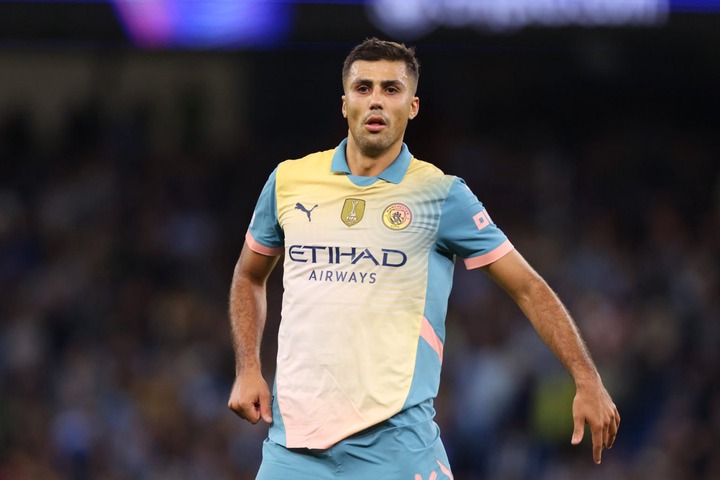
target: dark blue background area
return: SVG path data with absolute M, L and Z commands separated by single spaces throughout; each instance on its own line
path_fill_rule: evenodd
M 254 479 L 265 429 L 242 422 L 227 410 L 226 401 L 233 378 L 233 354 L 226 314 L 229 282 L 259 191 L 277 162 L 336 146 L 348 131 L 340 113 L 340 67 L 354 43 L 378 32 L 367 22 L 361 2 L 304 2 L 293 9 L 293 29 L 279 42 L 264 48 L 139 50 L 131 45 L 111 6 L 103 2 L 2 2 L 0 13 L 0 479 Z M 643 28 L 531 28 L 499 35 L 442 28 L 413 43 L 421 60 L 420 115 L 410 123 L 406 139 L 412 154 L 464 179 L 513 243 L 559 294 L 573 314 L 623 418 L 618 441 L 599 467 L 592 464 L 588 437 L 580 447 L 570 447 L 572 381 L 506 295 L 479 272 L 467 272 L 459 261 L 447 321 L 447 339 L 437 419 L 457 479 L 720 479 L 720 141 L 720 16 L 693 12 L 716 9 L 718 2 L 674 2 L 667 25 Z M 264 374 L 272 382 L 282 290 L 281 270 L 270 278 L 267 328 L 263 341 Z

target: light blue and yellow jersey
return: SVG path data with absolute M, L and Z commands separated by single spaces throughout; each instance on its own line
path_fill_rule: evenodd
M 377 177 L 359 177 L 351 175 L 345 158 L 345 139 L 337 148 L 281 163 L 268 179 L 258 202 L 245 240 L 251 249 L 265 255 L 284 255 L 284 293 L 279 337 L 271 440 L 291 448 L 324 449 L 353 434 L 388 419 L 413 422 L 412 416 L 403 417 L 403 413 L 419 409 L 433 415 L 432 402 L 438 391 L 445 335 L 445 319 L 455 257 L 461 257 L 469 269 L 492 263 L 514 248 L 493 222 L 485 209 L 461 179 L 444 174 L 436 167 L 413 157 L 404 144 L 399 158 Z

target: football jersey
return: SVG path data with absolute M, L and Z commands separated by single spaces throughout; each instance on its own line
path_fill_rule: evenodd
M 445 319 L 455 257 L 461 257 L 469 269 L 493 263 L 514 248 L 490 217 L 487 211 L 461 179 L 447 175 L 429 163 L 414 158 L 404 143 L 399 157 L 377 177 L 352 176 L 345 157 L 346 138 L 336 149 L 311 154 L 301 159 L 282 162 L 270 176 L 260 196 L 245 239 L 249 247 L 262 255 L 284 255 L 282 320 L 279 329 L 271 440 L 291 448 L 326 449 L 340 440 L 421 404 L 432 408 L 432 400 L 438 393 L 445 335 Z

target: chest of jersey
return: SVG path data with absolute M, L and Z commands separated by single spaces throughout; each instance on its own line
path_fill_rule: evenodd
M 369 186 L 356 185 L 344 174 L 313 175 L 307 170 L 278 172 L 276 193 L 279 223 L 284 233 L 286 294 L 290 290 L 317 300 L 326 295 L 344 298 L 344 302 L 362 302 L 371 296 L 392 295 L 394 302 L 404 303 L 422 297 L 426 288 L 428 252 L 434 246 L 443 203 L 450 185 L 444 176 L 410 169 L 402 182 L 392 183 L 379 179 Z
M 410 180 L 396 185 L 379 179 L 370 186 L 357 186 L 344 175 L 331 175 L 323 178 L 283 185 L 280 178 L 278 185 L 278 218 L 285 237 L 286 249 L 298 245 L 309 247 L 332 246 L 378 248 L 405 246 L 417 247 L 432 240 L 436 231 L 444 198 L 438 186 L 428 188 Z M 345 257 L 337 257 L 334 250 L 328 248 L 325 256 L 335 262 Z M 319 257 L 323 248 L 310 248 L 307 255 Z

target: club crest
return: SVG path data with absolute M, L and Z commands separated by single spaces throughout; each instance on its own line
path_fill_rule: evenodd
M 402 230 L 408 227 L 412 220 L 412 212 L 406 205 L 399 203 L 394 203 L 385 208 L 383 215 L 383 222 L 385 226 L 393 230 Z
M 364 200 L 352 198 L 345 199 L 341 213 L 341 221 L 349 227 L 355 225 L 361 221 L 364 215 L 366 202 Z

